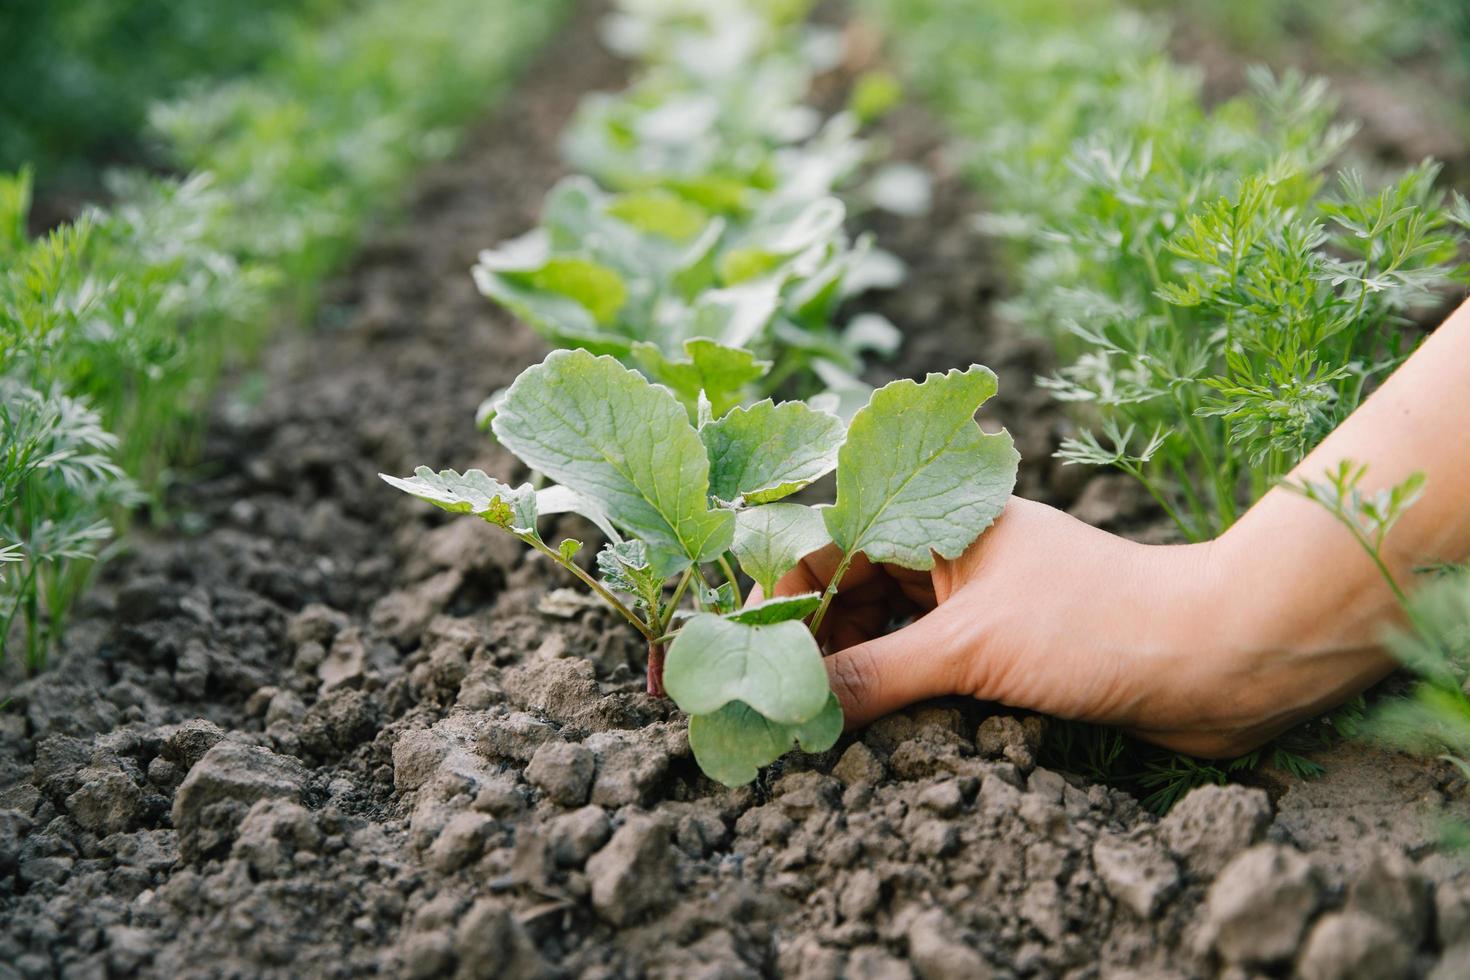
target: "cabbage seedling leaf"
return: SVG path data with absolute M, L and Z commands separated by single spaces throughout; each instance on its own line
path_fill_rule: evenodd
M 689 406 L 696 405 L 701 390 L 710 399 L 712 413 L 720 415 L 739 403 L 745 386 L 764 376 L 771 366 L 771 362 L 759 359 L 748 350 L 724 346 L 709 339 L 697 338 L 684 343 L 685 357 L 680 359 L 669 358 L 655 343 L 638 343 L 633 346 L 633 356 L 639 366 L 655 381 L 667 386 Z
M 812 721 L 824 707 L 830 690 L 820 651 L 808 627 L 796 620 L 767 625 L 749 625 L 706 612 L 690 617 L 669 646 L 664 671 L 664 687 L 680 708 L 690 715 L 710 714 L 737 700 L 774 722 L 793 725 Z
M 790 503 L 774 503 L 737 512 L 732 550 L 746 574 L 750 575 L 768 596 L 774 592 L 775 583 L 805 556 L 829 543 L 831 539 L 820 512 L 808 506 Z
M 801 620 L 815 612 L 820 605 L 822 597 L 820 593 L 806 593 L 797 595 L 771 598 L 726 615 L 729 620 L 750 625 L 766 625 L 795 620 Z
M 871 559 L 917 569 L 933 568 L 933 552 L 952 559 L 964 551 L 1001 513 L 1015 484 L 1019 456 L 1008 433 L 985 434 L 974 420 L 975 410 L 996 391 L 996 376 L 988 369 L 974 364 L 968 370 L 929 375 L 923 383 L 903 379 L 879 389 L 853 420 L 838 460 L 836 503 L 822 512 L 833 541 L 847 553 L 865 552 Z
M 700 439 L 679 402 L 667 389 L 656 386 L 610 357 L 594 355 L 584 350 L 560 350 L 523 372 L 511 386 L 492 424 L 496 437 L 522 460 L 599 506 L 612 523 L 648 544 L 651 564 L 663 575 L 673 574 L 692 562 L 711 561 L 728 549 L 733 535 L 734 515 L 708 508 L 709 465 Z
M 822 710 L 813 720 L 800 725 L 787 725 L 771 721 L 741 702 L 731 702 L 716 712 L 691 717 L 689 725 L 690 746 L 702 770 L 713 779 L 727 786 L 737 786 L 752 782 L 760 768 L 775 761 L 797 744 L 807 752 L 823 752 L 835 744 L 843 729 L 843 715 L 837 698 L 829 693 Z
M 831 471 L 837 464 L 838 449 L 843 439 L 843 424 L 837 417 L 811 408 L 800 402 L 775 403 L 768 399 L 747 408 L 737 408 L 701 428 L 700 433 L 710 460 L 710 493 L 721 501 L 732 502 L 741 499 L 750 504 L 766 503 L 786 497 Z
M 537 501 L 535 492 L 529 484 L 513 488 L 490 477 L 481 470 L 471 469 L 462 474 L 452 469 L 437 472 L 422 466 L 417 468 L 413 477 L 401 478 L 378 474 L 384 481 L 400 490 L 452 513 L 472 514 L 517 534 L 536 535 Z

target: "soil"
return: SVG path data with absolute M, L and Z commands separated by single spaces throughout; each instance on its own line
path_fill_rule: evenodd
M 1470 874 L 1439 845 L 1440 820 L 1466 814 L 1464 787 L 1441 767 L 1348 745 L 1331 750 L 1322 780 L 1198 789 L 1160 821 L 1124 793 L 1035 765 L 1043 720 L 949 700 L 898 713 L 818 756 L 792 755 L 749 787 L 728 791 L 699 775 L 678 712 L 644 694 L 638 637 L 569 590 L 570 579 L 480 523 L 442 519 L 375 479 L 425 461 L 517 475 L 515 461 L 473 429 L 476 403 L 542 354 L 543 343 L 477 295 L 466 271 L 477 249 L 525 230 L 560 169 L 555 142 L 580 94 L 622 84 L 624 70 L 600 49 L 584 11 L 456 158 L 422 178 L 406 222 L 381 231 L 333 288 L 314 332 L 283 337 L 260 370 L 214 407 L 201 471 L 178 487 L 166 524 L 133 535 L 131 553 L 110 565 L 50 671 L 15 686 L 0 728 L 0 977 L 701 977 L 948 977 L 1461 976 L 1470 974 Z M 877 373 L 910 374 L 982 360 L 1001 374 L 1001 392 L 984 417 L 1011 427 L 1025 456 L 1020 488 L 1110 527 L 1150 527 L 1137 496 L 1114 478 L 1057 470 L 1049 456 L 1066 422 L 1030 379 L 1045 368 L 1045 348 L 993 315 L 1001 283 L 967 217 L 978 207 L 945 162 L 935 127 L 908 108 L 888 124 L 895 153 L 935 171 L 938 201 L 930 219 L 863 218 L 912 269 L 907 286 L 872 303 L 908 332 L 902 359 Z

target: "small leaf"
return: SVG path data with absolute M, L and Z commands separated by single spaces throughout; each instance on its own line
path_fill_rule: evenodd
M 747 503 L 757 504 L 782 499 L 828 473 L 836 466 L 838 449 L 843 440 L 843 425 L 837 417 L 812 409 L 800 402 L 788 402 L 776 405 L 769 398 L 746 409 L 737 408 L 699 430 L 710 460 L 710 494 L 728 503 L 743 497 Z
M 698 583 L 693 586 L 701 593 L 701 600 L 705 607 L 712 611 L 723 615 L 737 611 L 736 595 L 733 584 L 727 581 L 719 583 L 714 589 Z
M 570 562 L 583 547 L 583 543 L 577 539 L 567 538 L 562 541 L 558 547 L 558 551 L 564 561 Z
M 379 474 L 380 478 L 392 486 L 452 513 L 473 514 L 514 533 L 535 535 L 538 512 L 535 493 L 529 484 L 514 488 L 495 480 L 480 470 L 472 469 L 462 474 L 450 468 L 436 473 L 427 467 L 418 467 L 412 478 L 400 478 Z
M 698 296 L 688 314 L 687 336 L 708 337 L 728 347 L 743 348 L 762 335 L 779 308 L 781 282 L 777 279 L 763 279 L 731 287 L 705 290 Z
M 709 398 L 713 414 L 721 415 L 739 402 L 745 386 L 765 375 L 772 363 L 759 359 L 748 350 L 723 346 L 709 339 L 694 339 L 684 343 L 685 359 L 668 358 L 654 343 L 638 343 L 633 346 L 633 356 L 637 363 L 654 381 L 666 385 L 689 406 L 696 406 L 701 391 Z
M 890 72 L 881 70 L 867 71 L 855 81 L 849 100 L 849 108 L 864 125 L 875 121 L 901 102 L 903 98 L 902 83 Z
M 639 593 L 640 581 L 650 569 L 645 546 L 641 541 L 634 540 L 616 544 L 610 544 L 597 554 L 597 565 L 606 582 L 616 589 L 627 592 Z
M 722 784 L 733 787 L 752 782 L 760 768 L 777 760 L 798 744 L 804 750 L 812 753 L 825 751 L 835 744 L 843 729 L 843 715 L 836 697 L 829 694 L 823 709 L 813 720 L 801 725 L 786 725 L 770 721 L 741 702 L 731 702 L 716 712 L 691 717 L 689 725 L 689 741 L 697 762 L 706 775 Z
M 776 503 L 738 511 L 732 549 L 744 572 L 753 578 L 766 595 L 772 595 L 778 580 L 797 565 L 802 558 L 829 543 L 831 539 L 820 512 L 808 506 L 789 503 Z
M 891 355 L 896 352 L 902 341 L 902 335 L 896 326 L 885 317 L 874 313 L 863 313 L 853 318 L 843 332 L 842 338 L 843 344 L 848 350 L 856 353 L 870 351 L 885 356 Z
M 651 566 L 645 545 L 641 541 L 631 540 L 616 544 L 608 544 L 596 557 L 597 565 L 607 585 L 616 590 L 632 594 L 643 608 L 654 611 L 658 606 L 664 578 L 659 571 Z
M 614 524 L 647 543 L 651 562 L 662 577 L 675 573 L 693 561 L 712 561 L 729 548 L 733 533 L 733 514 L 710 510 L 707 499 L 709 467 L 701 441 L 682 406 L 668 390 L 651 384 L 610 357 L 598 357 L 582 350 L 560 350 L 521 374 L 510 388 L 492 424 L 497 438 L 523 461 L 596 504 Z
M 621 276 L 613 269 L 589 259 L 569 256 L 558 256 L 550 259 L 539 269 L 528 274 L 527 282 L 532 288 L 568 296 L 590 311 L 598 324 L 606 324 L 612 321 L 627 299 L 627 288 Z
M 1003 511 L 1015 482 L 1019 457 L 1007 432 L 986 435 L 974 420 L 975 410 L 996 391 L 995 375 L 977 364 L 968 370 L 929 375 L 922 384 L 902 379 L 876 391 L 868 405 L 855 416 L 838 458 L 836 503 L 822 513 L 833 540 L 847 555 L 862 551 L 873 560 L 926 570 L 933 567 L 933 552 L 952 559 L 962 553 Z
M 538 289 L 528 284 L 523 277 L 497 273 L 481 263 L 472 270 L 475 281 L 481 293 L 501 304 L 517 317 L 553 343 L 585 348 L 596 353 L 626 355 L 631 345 L 630 338 L 602 328 L 591 311 L 571 297 Z
M 807 593 L 799 595 L 771 598 L 727 615 L 727 619 L 749 625 L 769 625 L 785 621 L 802 620 L 816 611 L 820 605 L 822 597 L 820 593 Z
M 692 238 L 702 232 L 710 217 L 702 208 L 679 196 L 663 189 L 653 188 L 646 190 L 629 192 L 615 196 L 607 206 L 607 213 L 642 231 L 681 241 Z
M 722 255 L 719 262 L 720 279 L 729 286 L 750 280 L 774 271 L 790 260 L 815 246 L 830 242 L 841 234 L 845 211 L 844 205 L 837 198 L 826 197 L 802 203 L 782 202 L 751 220 L 749 237 Z
M 802 623 L 789 621 L 766 626 L 748 625 L 706 613 L 690 617 L 668 649 L 664 678 L 666 690 L 683 711 L 691 715 L 708 714 L 733 701 L 742 701 L 768 719 L 785 724 L 797 724 L 813 720 L 825 704 L 830 688 L 816 641 Z

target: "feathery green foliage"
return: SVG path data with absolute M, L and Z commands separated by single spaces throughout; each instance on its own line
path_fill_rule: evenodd
M 266 69 L 155 109 L 153 121 L 188 177 L 176 179 L 129 173 L 113 177 L 113 203 L 30 242 L 25 233 L 31 186 L 29 173 L 0 177 L 0 365 L 7 444 L 0 466 L 0 545 L 10 560 L 0 604 L 0 626 L 22 623 L 29 664 L 39 666 L 115 526 L 140 498 L 133 484 L 153 493 L 192 444 L 200 403 L 228 358 L 247 353 L 266 332 L 282 299 L 305 300 L 351 246 L 369 218 L 385 209 L 414 166 L 451 148 L 454 124 L 485 105 L 549 28 L 564 5 L 460 0 L 369 0 L 338 24 L 294 33 L 273 52 Z M 0 654 L 13 635 L 0 630 Z
M 1058 453 L 1067 462 L 1118 468 L 1141 481 L 1191 541 L 1216 536 L 1353 410 L 1373 384 L 1399 363 L 1413 346 L 1409 320 L 1436 305 L 1443 287 L 1465 275 L 1458 258 L 1464 237 L 1454 202 L 1434 184 L 1439 169 L 1431 162 L 1371 183 L 1354 169 L 1335 170 L 1352 128 L 1337 124 L 1326 83 L 1253 70 L 1248 92 L 1206 111 L 1196 75 L 1169 61 L 1159 31 L 1102 0 L 1081 4 L 927 0 L 892 6 L 890 18 L 906 61 L 966 142 L 964 159 L 994 208 L 982 225 L 1009 243 L 1018 289 L 1010 314 L 1054 339 L 1062 366 L 1043 383 L 1076 408 L 1081 430 Z

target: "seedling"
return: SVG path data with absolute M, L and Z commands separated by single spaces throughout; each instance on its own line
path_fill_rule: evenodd
M 1408 620 L 1408 627 L 1390 630 L 1385 640 L 1392 654 L 1422 680 L 1409 697 L 1391 700 L 1376 711 L 1368 729 L 1385 742 L 1408 751 L 1438 755 L 1470 778 L 1470 699 L 1465 689 L 1470 673 L 1470 569 L 1444 563 L 1419 569 L 1435 577 L 1410 595 L 1389 569 L 1383 553 L 1386 535 L 1423 494 L 1425 475 L 1415 472 L 1400 483 L 1367 495 L 1359 489 L 1368 467 L 1344 460 L 1322 480 L 1287 483 L 1283 486 L 1319 504 L 1346 526 L 1393 592 Z
M 892 383 L 876 391 L 850 424 L 804 403 L 763 401 L 716 415 L 705 406 L 693 422 L 675 394 L 607 356 L 562 349 L 521 374 L 506 393 L 493 422 L 494 433 L 526 466 L 555 482 L 541 489 L 501 483 L 482 472 L 418 469 L 412 478 L 382 477 L 405 492 L 452 512 L 475 515 L 517 537 L 579 579 L 644 636 L 648 647 L 648 692 L 670 696 L 690 717 L 690 744 L 704 772 L 727 785 L 742 784 L 797 743 L 810 752 L 830 748 L 842 730 L 841 710 L 829 687 L 818 644 L 803 619 L 819 625 L 849 563 L 857 554 L 915 569 L 932 568 L 935 555 L 956 558 L 997 518 L 1013 488 L 1019 459 L 1008 433 L 985 434 L 974 420 L 975 411 L 996 391 L 995 375 L 981 366 Z M 843 551 L 838 571 L 823 594 L 771 598 L 777 581 L 808 553 L 831 541 Z M 538 517 L 564 511 L 580 513 L 600 528 L 609 540 L 596 559 L 600 579 L 575 561 L 581 541 L 547 542 L 538 528 Z M 813 507 L 786 499 L 835 469 L 835 503 Z M 742 610 L 739 568 L 768 597 Z

